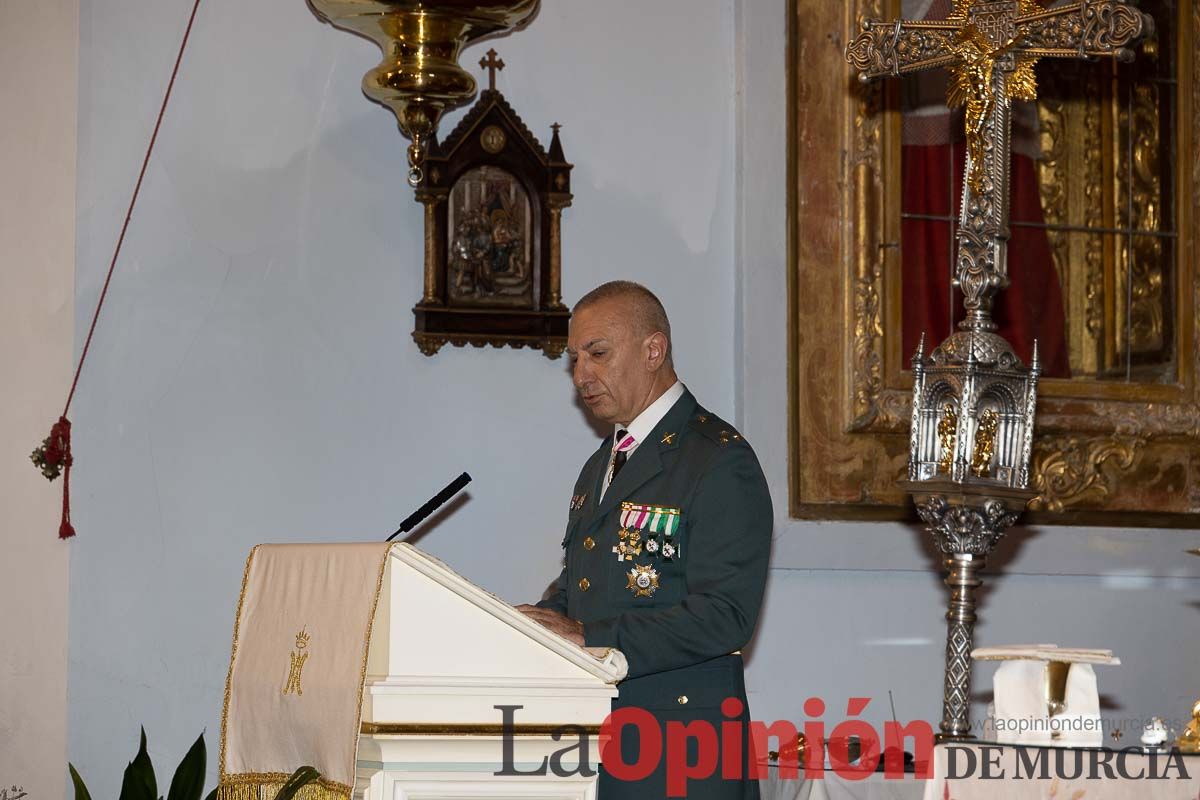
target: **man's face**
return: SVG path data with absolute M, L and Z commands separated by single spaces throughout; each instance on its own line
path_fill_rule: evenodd
M 611 298 L 587 305 L 572 315 L 568 339 L 568 352 L 572 363 L 574 384 L 583 400 L 595 417 L 605 422 L 629 424 L 643 408 L 653 388 L 656 371 L 646 339 L 637 335 L 629 320 L 629 315 L 620 298 Z

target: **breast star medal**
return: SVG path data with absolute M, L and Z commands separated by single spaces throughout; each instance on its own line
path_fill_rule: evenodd
M 652 597 L 659 586 L 659 575 L 652 565 L 635 565 L 627 574 L 627 588 L 633 593 L 634 597 Z

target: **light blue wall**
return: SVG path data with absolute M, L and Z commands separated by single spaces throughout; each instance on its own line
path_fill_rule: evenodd
M 255 542 L 384 538 L 410 511 L 464 469 L 473 475 L 469 501 L 419 544 L 510 601 L 535 600 L 557 572 L 562 527 L 577 469 L 599 442 L 574 399 L 565 365 L 530 351 L 449 349 L 429 360 L 411 343 L 412 307 L 421 294 L 422 213 L 403 180 L 405 144 L 390 113 L 363 98 L 361 75 L 379 59 L 374 45 L 320 23 L 300 0 L 204 0 L 75 405 L 74 516 L 80 537 L 72 543 L 70 753 L 97 797 L 114 796 L 143 723 L 156 761 L 172 767 L 202 728 L 215 764 L 221 700 L 243 560 Z M 574 169 L 575 202 L 564 219 L 564 293 L 568 302 L 612 276 L 635 277 L 661 293 L 677 330 L 677 364 L 688 385 L 717 413 L 733 416 L 733 5 L 727 0 L 608 0 L 602 9 L 584 0 L 553 0 L 527 31 L 463 54 L 472 69 L 489 45 L 508 63 L 497 84 L 545 144 L 556 120 Z M 81 25 L 77 322 L 85 330 L 191 3 L 83 2 Z

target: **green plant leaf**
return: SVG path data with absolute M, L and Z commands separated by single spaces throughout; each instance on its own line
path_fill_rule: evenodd
M 275 796 L 274 800 L 291 800 L 298 791 L 306 785 L 320 778 L 320 773 L 313 766 L 302 766 L 295 771 Z
M 204 800 L 216 800 L 218 789 L 219 788 L 215 787 L 209 794 L 205 796 Z
M 120 800 L 158 800 L 156 780 L 152 763 L 148 755 L 146 743 L 146 738 L 144 727 L 141 731 L 140 748 L 133 761 L 129 763 L 124 773 L 120 796 Z
M 72 764 L 68 764 L 75 791 L 75 800 L 91 800 L 90 795 L 81 777 Z
M 167 800 L 200 800 L 202 794 L 206 765 L 206 749 L 202 733 L 195 742 L 181 761 L 174 774 L 167 796 Z

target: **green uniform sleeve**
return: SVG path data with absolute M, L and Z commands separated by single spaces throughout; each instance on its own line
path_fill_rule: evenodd
M 567 569 L 565 565 L 563 569 L 555 581 L 549 593 L 546 597 L 535 604 L 536 607 L 550 610 L 565 615 L 567 610 Z
M 629 662 L 629 678 L 689 666 L 740 649 L 750 640 L 757 622 L 767 575 L 773 520 L 771 501 L 763 473 L 751 448 L 745 443 L 722 448 L 707 473 L 701 478 L 689 509 L 691 517 L 685 542 L 687 594 L 677 606 L 651 611 L 634 611 L 584 624 L 586 645 L 614 647 L 622 651 Z

